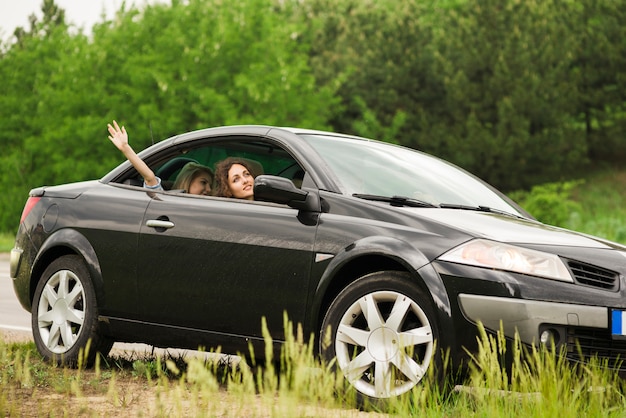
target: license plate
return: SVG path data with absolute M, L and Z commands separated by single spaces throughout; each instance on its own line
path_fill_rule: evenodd
M 626 339 L 626 311 L 622 310 L 613 309 L 611 312 L 611 331 L 613 339 Z

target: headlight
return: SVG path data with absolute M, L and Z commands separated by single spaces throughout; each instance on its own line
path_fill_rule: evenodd
M 492 241 L 478 239 L 463 244 L 440 256 L 440 260 L 463 264 L 509 271 L 574 283 L 567 268 L 560 258 L 556 255 Z

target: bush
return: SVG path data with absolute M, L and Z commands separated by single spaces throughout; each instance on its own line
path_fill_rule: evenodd
M 519 191 L 511 193 L 510 197 L 517 202 L 537 219 L 542 222 L 548 224 L 561 227 L 566 227 L 572 217 L 581 212 L 582 208 L 580 204 L 572 199 L 572 194 L 573 190 L 584 182 L 584 180 L 577 180 L 568 182 L 556 183 L 547 183 L 533 186 L 530 191 Z

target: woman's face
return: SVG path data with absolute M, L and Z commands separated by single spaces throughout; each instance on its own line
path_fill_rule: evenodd
M 210 195 L 211 189 L 211 182 L 212 184 L 211 178 L 206 172 L 201 172 L 195 176 L 191 182 L 188 193 L 192 194 L 201 195 Z
M 253 191 L 254 179 L 247 169 L 242 164 L 233 164 L 228 172 L 228 186 L 234 198 L 253 200 Z

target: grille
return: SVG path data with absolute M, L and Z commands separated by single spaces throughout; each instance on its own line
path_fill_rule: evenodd
M 568 265 L 575 279 L 579 284 L 587 286 L 609 290 L 618 290 L 618 274 L 612 271 L 596 267 L 591 265 L 573 261 L 568 261 Z
M 626 372 L 626 340 L 613 340 L 609 331 L 600 329 L 577 327 L 568 327 L 567 350 L 567 357 L 572 360 L 585 362 L 592 358 L 597 357 L 601 366 L 620 371 L 621 372 Z

